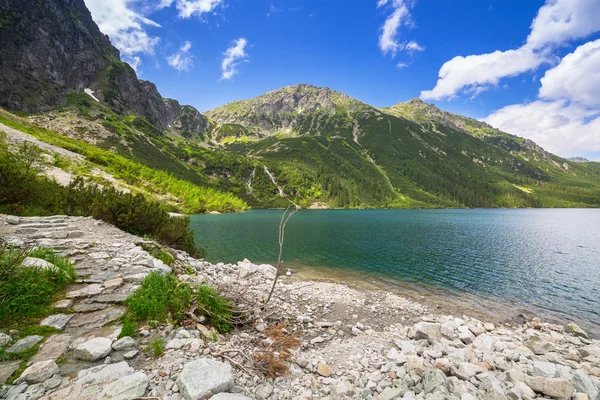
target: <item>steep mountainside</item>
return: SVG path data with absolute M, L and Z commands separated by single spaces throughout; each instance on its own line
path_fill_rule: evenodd
M 0 60 L 0 106 L 20 112 L 20 116 L 0 112 L 0 122 L 13 128 L 25 130 L 39 139 L 81 153 L 92 166 L 97 165 L 123 178 L 153 186 L 154 192 L 162 190 L 160 172 L 165 171 L 179 180 L 165 193 L 185 197 L 185 210 L 237 209 L 289 205 L 288 198 L 303 206 L 352 207 L 575 207 L 600 206 L 600 168 L 598 163 L 578 163 L 552 155 L 530 141 L 497 130 L 481 122 L 449 113 L 415 99 L 381 110 L 333 90 L 305 85 L 288 86 L 249 100 L 233 102 L 202 115 L 196 109 L 162 97 L 152 83 L 138 79 L 130 66 L 119 59 L 119 53 L 94 23 L 82 0 L 0 0 L 0 44 L 4 53 Z M 183 180 L 206 189 L 200 202 L 185 195 Z M 225 208 L 215 204 L 227 198 Z
M 262 160 L 277 169 L 284 186 L 289 185 L 288 193 L 298 193 L 301 199 L 311 193 L 325 198 L 325 202 L 338 206 L 437 206 L 506 207 L 595 205 L 600 203 L 600 182 L 597 169 L 583 166 L 550 154 L 532 142 L 497 130 L 482 122 L 442 111 L 431 105 L 415 100 L 385 109 L 378 109 L 326 88 L 318 88 L 307 85 L 298 85 L 271 92 L 253 99 L 231 103 L 206 113 L 217 123 L 217 127 L 234 125 L 241 127 L 232 137 L 221 136 L 215 139 L 228 150 Z
M 84 93 L 84 89 L 91 89 L 96 97 L 121 114 L 131 113 L 145 118 L 162 131 L 170 126 L 189 135 L 203 134 L 208 125 L 207 119 L 190 106 L 181 107 L 177 101 L 162 98 L 152 82 L 139 80 L 131 67 L 121 61 L 119 51 L 111 45 L 109 38 L 100 32 L 83 0 L 0 0 L 0 47 L 3 53 L 0 59 L 0 106 L 13 110 L 28 112 L 48 111 L 57 107 L 66 105 L 68 94 Z

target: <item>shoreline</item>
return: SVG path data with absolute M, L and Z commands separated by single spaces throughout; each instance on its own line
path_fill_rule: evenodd
M 302 274 L 281 277 L 270 303 L 262 303 L 275 278 L 275 267 L 265 264 L 258 265 L 245 260 L 236 264 L 212 263 L 192 258 L 185 252 L 168 249 L 185 267 L 172 269 L 139 247 L 144 240 L 93 218 L 57 216 L 24 218 L 0 215 L 0 236 L 22 247 L 38 246 L 56 248 L 74 263 L 78 281 L 65 293 L 71 304 L 59 315 L 65 319 L 60 332 L 43 339 L 36 358 L 20 376 L 17 384 L 0 386 L 0 398 L 15 399 L 22 393 L 46 400 L 72 400 L 86 398 L 159 398 L 165 400 L 195 400 L 219 393 L 216 397 L 240 400 L 431 399 L 471 400 L 482 399 L 534 399 L 537 395 L 568 400 L 586 398 L 596 400 L 600 392 L 600 341 L 591 338 L 577 327 L 568 328 L 536 319 L 522 323 L 497 324 L 460 314 L 443 314 L 407 297 L 373 286 L 373 282 L 362 280 L 365 287 L 352 287 L 346 284 L 302 280 Z M 142 323 L 131 337 L 117 339 L 122 329 L 120 317 L 125 313 L 124 301 L 152 270 L 175 274 L 179 280 L 190 285 L 210 284 L 239 307 L 248 307 L 247 322 L 224 334 L 218 334 L 203 322 L 192 321 L 177 327 L 167 322 Z M 282 337 L 298 340 L 283 363 L 286 374 L 273 380 L 254 356 L 264 354 Z M 151 355 L 148 349 L 157 338 L 164 343 L 164 353 Z M 55 386 L 45 386 L 37 379 L 40 371 L 50 375 Z M 9 344 L 19 338 L 6 335 Z M 190 395 L 200 384 L 203 389 Z
M 294 265 L 288 268 L 293 271 L 291 279 L 308 282 L 313 281 L 344 285 L 362 291 L 377 290 L 400 296 L 428 307 L 434 314 L 466 315 L 490 322 L 520 324 L 538 317 L 544 321 L 565 326 L 572 322 L 582 326 L 593 338 L 600 338 L 600 326 L 570 315 L 558 316 L 557 312 L 541 310 L 529 305 L 506 302 L 495 299 L 488 299 L 469 293 L 459 293 L 443 288 L 416 284 L 409 281 L 391 281 L 383 279 L 365 272 L 341 270 L 335 268 L 313 267 Z

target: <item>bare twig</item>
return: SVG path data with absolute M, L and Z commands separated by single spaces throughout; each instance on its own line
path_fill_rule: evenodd
M 280 220 L 279 231 L 279 252 L 277 265 L 276 270 L 276 274 L 271 288 L 268 296 L 264 304 L 266 305 L 270 300 L 271 298 L 279 278 L 281 274 L 283 245 L 285 237 L 285 228 L 290 218 L 298 211 L 300 207 L 294 203 L 295 208 L 290 212 L 290 206 L 288 206 L 282 215 Z

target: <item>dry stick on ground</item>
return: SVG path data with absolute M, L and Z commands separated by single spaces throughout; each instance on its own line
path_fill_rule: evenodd
M 290 207 L 288 206 L 282 215 L 280 220 L 279 231 L 279 250 L 278 261 L 276 269 L 276 273 L 271 289 L 267 298 L 265 302 L 265 305 L 270 301 L 279 277 L 281 273 L 281 268 L 282 262 L 281 260 L 285 235 L 285 228 L 287 223 L 293 214 L 294 214 L 299 210 L 299 206 L 293 203 L 295 207 L 293 211 L 290 211 Z

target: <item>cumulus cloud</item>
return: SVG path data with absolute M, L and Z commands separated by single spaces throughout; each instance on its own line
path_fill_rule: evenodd
M 101 31 L 109 36 L 113 44 L 125 55 L 139 54 L 141 53 L 152 54 L 156 45 L 159 43 L 159 38 L 150 35 L 146 30 L 147 27 L 160 27 L 160 25 L 137 12 L 131 7 L 130 1 L 126 0 L 84 0 L 94 19 Z
M 533 48 L 541 48 L 550 44 L 560 44 L 572 40 L 584 38 L 591 34 L 600 30 L 600 2 L 597 0 L 548 0 L 545 5 L 541 7 L 531 26 L 531 31 L 527 39 L 527 44 Z
M 501 130 L 531 139 L 549 151 L 566 157 L 587 155 L 596 152 L 600 152 L 600 113 L 563 100 L 549 101 L 538 100 L 531 103 L 510 105 L 496 111 L 483 120 Z
M 438 81 L 432 90 L 421 91 L 421 99 L 439 99 L 450 98 L 463 92 L 472 93 L 481 92 L 488 85 L 496 85 L 500 79 L 517 75 L 534 70 L 542 64 L 552 60 L 552 50 L 557 46 L 573 40 L 582 38 L 600 30 L 600 2 L 596 0 L 547 0 L 546 4 L 541 7 L 532 23 L 530 33 L 525 44 L 516 50 L 498 51 L 480 55 L 458 56 L 443 64 L 438 75 Z
M 222 68 L 222 78 L 220 79 L 228 80 L 232 79 L 238 72 L 237 68 L 239 64 L 247 61 L 247 55 L 245 51 L 245 48 L 247 44 L 247 40 L 244 38 L 240 38 L 234 41 L 233 41 L 231 46 L 225 51 L 221 66 Z
M 563 58 L 559 65 L 547 71 L 541 81 L 541 87 L 539 91 L 539 97 L 546 99 L 565 99 L 590 107 L 600 107 L 600 39 L 586 43 L 578 47 L 573 53 L 569 54 Z
M 189 52 L 193 44 L 189 41 L 187 41 L 180 47 L 179 51 L 166 58 L 169 65 L 179 71 L 188 71 L 192 68 L 193 64 L 193 56 Z
M 481 92 L 497 84 L 501 78 L 518 75 L 535 68 L 548 60 L 545 55 L 524 47 L 515 50 L 501 51 L 479 55 L 471 55 L 466 57 L 458 56 L 445 63 L 441 68 L 438 74 L 439 78 L 435 87 L 431 90 L 422 91 L 420 97 L 424 99 L 431 99 L 452 98 L 459 90 L 464 90 L 472 94 Z
M 566 156 L 585 155 L 600 151 L 600 73 L 597 68 L 600 63 L 600 39 L 580 46 L 563 58 L 558 65 L 547 71 L 541 82 L 539 93 L 540 99 L 530 103 L 509 105 L 496 111 L 483 120 L 499 129 L 532 139 L 550 151 Z

